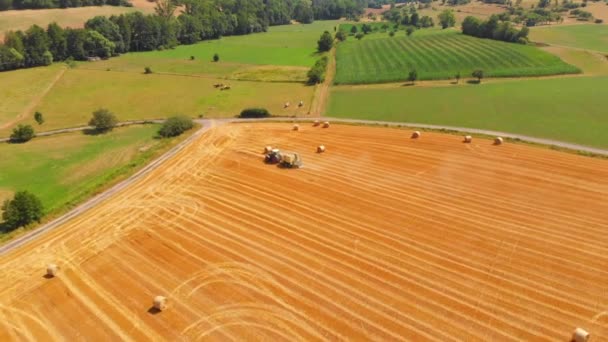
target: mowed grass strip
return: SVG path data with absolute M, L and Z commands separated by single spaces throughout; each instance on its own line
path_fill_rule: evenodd
M 269 109 L 274 115 L 306 115 L 312 99 L 314 87 L 298 83 L 230 81 L 199 77 L 121 72 L 76 69 L 69 69 L 36 109 L 44 113 L 46 121 L 40 129 L 46 130 L 84 125 L 89 121 L 92 112 L 99 108 L 107 108 L 116 114 L 120 120 L 130 120 L 164 118 L 177 114 L 181 114 L 196 117 L 202 114 L 206 117 L 233 117 L 239 114 L 241 110 L 247 107 L 263 107 Z M 301 99 L 306 104 L 300 108 L 294 105 L 286 109 L 282 108 L 285 102 L 298 103 Z M 212 85 L 222 83 L 232 86 L 230 90 L 222 91 Z
M 574 25 L 554 26 L 540 27 L 532 28 L 530 32 L 530 39 L 535 42 L 540 42 L 554 45 L 558 45 L 598 51 L 608 53 L 608 25 L 586 24 L 581 25 Z
M 419 123 L 485 129 L 500 131 L 568 142 L 603 148 L 608 148 L 608 117 L 605 110 L 608 106 L 608 99 L 605 95 L 605 84 L 608 84 L 608 77 L 578 77 L 529 80 L 516 80 L 484 84 L 436 87 L 407 87 L 397 88 L 380 86 L 375 88 L 345 86 L 333 87 L 326 115 L 333 117 Z
M 561 61 L 558 57 L 534 47 L 485 39 L 480 39 L 464 35 L 452 30 L 432 30 L 421 30 L 424 34 L 414 33 L 412 37 L 401 36 L 378 38 L 379 34 L 373 34 L 360 41 L 351 38 L 338 46 L 336 84 L 360 84 L 404 81 L 410 71 L 416 69 L 420 80 L 429 80 L 453 78 L 458 72 L 465 78 L 477 69 L 482 69 L 487 77 L 514 77 L 564 74 L 581 72 L 578 68 Z
M 171 144 L 171 140 L 159 140 L 154 138 L 159 127 L 157 124 L 119 128 L 107 134 L 90 136 L 80 132 L 47 137 L 36 138 L 26 144 L 0 144 L 0 193 L 8 198 L 11 193 L 20 190 L 28 190 L 40 197 L 47 212 L 51 212 L 77 200 L 124 172 L 130 167 L 140 165 L 151 158 L 158 149 Z

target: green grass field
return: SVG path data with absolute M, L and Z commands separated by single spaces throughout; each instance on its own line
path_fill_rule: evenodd
M 131 71 L 141 72 L 146 65 L 156 71 L 181 74 L 204 75 L 211 75 L 215 77 L 230 77 L 234 73 L 248 73 L 253 68 L 263 65 L 272 65 L 278 67 L 298 67 L 309 68 L 315 63 L 319 56 L 316 50 L 317 41 L 324 30 L 332 31 L 338 21 L 317 21 L 307 25 L 287 25 L 270 27 L 268 32 L 249 35 L 224 37 L 218 40 L 210 40 L 191 45 L 183 45 L 171 50 L 156 51 L 136 53 L 130 53 L 105 61 L 90 63 L 81 63 L 84 67 L 102 70 Z M 212 58 L 215 53 L 220 54 L 220 63 L 212 63 Z M 278 80 L 292 80 L 288 77 L 279 77 Z M 290 68 L 286 68 L 284 72 L 289 73 Z M 195 56 L 195 60 L 190 60 L 191 56 Z
M 36 109 L 44 114 L 46 121 L 39 129 L 46 130 L 83 125 L 87 123 L 93 111 L 99 108 L 106 108 L 114 112 L 120 120 L 164 118 L 176 114 L 181 114 L 196 117 L 201 114 L 207 117 L 235 117 L 246 107 L 264 107 L 277 115 L 303 115 L 307 112 L 312 99 L 314 88 L 300 83 L 285 83 L 228 81 L 202 77 L 165 75 L 91 70 L 77 69 L 69 69 Z M 306 105 L 300 109 L 293 106 L 284 110 L 282 105 L 286 102 L 296 103 L 302 99 Z M 213 84 L 219 82 L 229 84 L 233 89 L 224 91 L 214 88 Z M 28 122 L 34 122 L 30 117 Z
M 172 145 L 173 141 L 154 139 L 159 125 L 145 125 L 120 128 L 108 134 L 95 136 L 85 135 L 80 132 L 49 137 L 41 137 L 24 144 L 0 144 L 0 171 L 0 197 L 9 198 L 13 192 L 20 190 L 28 190 L 40 197 L 48 213 L 74 203 L 114 178 L 137 166 L 142 165 L 160 152 Z
M 62 65 L 54 65 L 49 67 L 43 67 L 3 72 L 0 73 L 0 127 L 16 118 L 36 97 L 39 94 L 47 87 L 61 70 Z
M 608 99 L 605 95 L 605 86 L 608 82 L 608 77 L 577 77 L 575 78 L 532 80 L 517 80 L 487 84 L 438 87 L 373 88 L 344 86 L 333 88 L 326 115 L 334 117 L 408 122 L 454 126 L 494 130 L 570 142 L 608 149 L 608 116 L 605 111 L 608 106 Z
M 557 26 L 537 27 L 530 30 L 530 40 L 536 42 L 541 42 L 553 45 L 558 45 L 593 50 L 608 53 L 608 25 L 587 24 L 583 25 L 571 25 Z
M 429 29 L 416 31 L 411 37 L 400 35 L 391 38 L 384 34 L 373 34 L 358 41 L 352 38 L 339 45 L 337 52 L 337 67 L 336 84 L 356 84 L 404 81 L 410 70 L 416 69 L 419 79 L 423 80 L 452 78 L 459 71 L 463 77 L 469 76 L 474 69 L 482 69 L 487 77 L 505 77 L 532 76 L 574 73 L 580 71 L 575 67 L 566 64 L 557 57 L 535 47 L 471 37 L 459 33 L 454 30 L 444 30 Z

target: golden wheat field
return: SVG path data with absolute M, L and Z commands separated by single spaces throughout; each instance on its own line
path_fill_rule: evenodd
M 608 161 L 518 144 L 492 145 L 492 141 L 478 138 L 465 145 L 458 136 L 424 132 L 419 139 L 409 139 L 410 130 L 338 125 L 325 129 L 304 124 L 296 133 L 288 123 L 242 123 L 218 126 L 201 135 L 157 169 L 99 205 L 27 245 L 0 256 L 0 340 L 177 340 L 277 340 L 568 341 L 575 326 L 587 329 L 593 342 L 608 340 Z M 263 163 L 262 149 L 267 145 L 301 153 L 305 166 L 300 169 L 283 169 Z M 152 299 L 159 294 L 168 297 L 169 309 L 159 312 L 152 310 Z M 55 278 L 44 278 L 47 263 L 55 263 L 61 268 Z M 325 153 L 314 153 L 322 143 L 327 149 Z

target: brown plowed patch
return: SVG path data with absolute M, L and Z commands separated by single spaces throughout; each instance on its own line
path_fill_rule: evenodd
M 408 130 L 347 126 L 324 129 L 301 124 L 301 132 L 291 131 L 291 124 L 233 124 L 212 129 L 148 176 L 106 202 L 26 246 L 0 257 L 0 340 L 36 339 L 141 340 L 167 339 L 310 340 L 385 340 L 440 341 L 567 340 L 575 327 L 583 327 L 592 333 L 592 341 L 608 341 L 608 161 L 510 143 L 494 147 L 489 140 L 475 138 L 473 144 L 463 144 L 458 136 L 426 133 L 418 140 L 410 140 Z M 262 163 L 261 149 L 267 145 L 300 152 L 306 165 L 300 170 L 282 169 Z M 149 312 L 153 296 L 161 294 L 171 299 L 170 309 L 161 313 Z M 63 269 L 57 278 L 43 279 L 45 263 L 57 262 Z M 325 154 L 313 153 L 320 143 L 328 147 Z

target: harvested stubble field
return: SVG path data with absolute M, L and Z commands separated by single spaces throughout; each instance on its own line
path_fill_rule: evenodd
M 535 76 L 575 73 L 579 72 L 578 68 L 565 63 L 557 57 L 535 47 L 486 39 L 480 39 L 465 35 L 453 30 L 443 30 L 425 29 L 415 33 L 410 37 L 406 37 L 404 33 L 391 38 L 381 33 L 371 35 L 360 41 L 351 38 L 337 47 L 337 65 L 336 84 L 357 84 L 391 82 L 406 80 L 411 69 L 417 71 L 418 79 L 425 80 L 454 78 L 459 72 L 465 78 L 477 69 L 483 70 L 486 77 L 510 77 Z
M 420 140 L 411 140 L 405 130 L 336 125 L 326 130 L 301 124 L 301 132 L 291 131 L 291 124 L 277 124 L 237 124 L 218 127 L 202 135 L 157 170 L 94 209 L 25 246 L 0 257 L 0 339 L 86 338 L 91 340 L 164 339 L 321 340 L 368 339 L 391 340 L 541 340 L 566 341 L 575 326 L 587 328 L 595 341 L 608 340 L 608 299 L 605 295 L 608 269 L 608 161 L 520 145 L 492 146 L 489 140 L 479 139 L 464 145 L 458 136 L 424 133 Z M 261 150 L 265 144 L 300 152 L 306 165 L 301 170 L 289 170 L 263 164 Z M 168 295 L 172 306 L 161 314 L 150 310 L 153 296 Z M 44 265 L 54 261 L 62 268 L 57 279 L 44 279 Z M 314 153 L 317 144 L 328 146 L 325 154 Z

